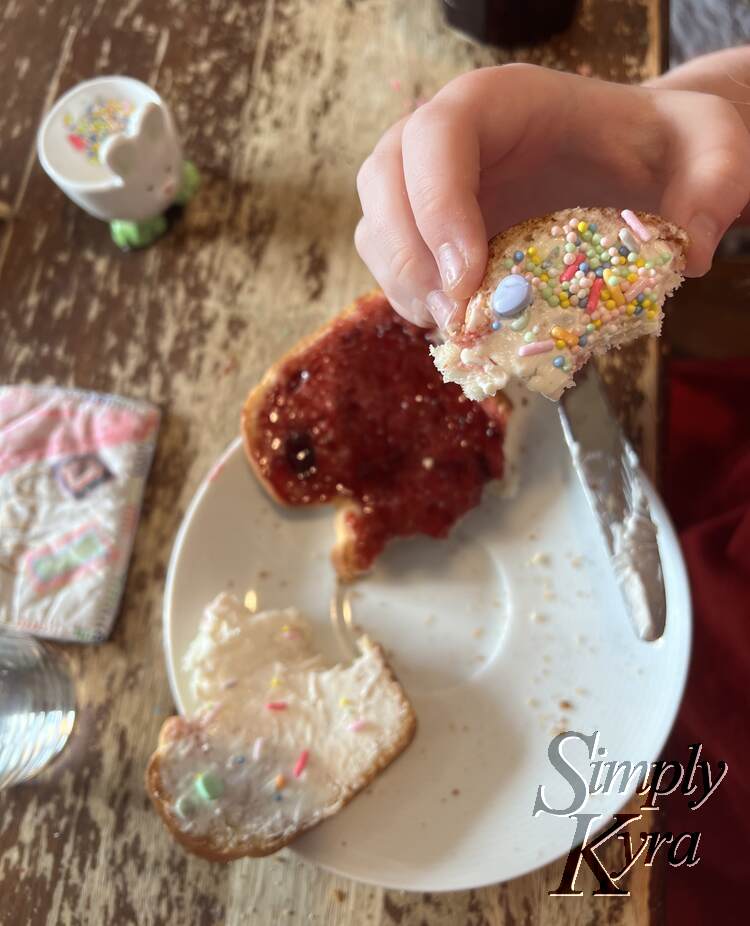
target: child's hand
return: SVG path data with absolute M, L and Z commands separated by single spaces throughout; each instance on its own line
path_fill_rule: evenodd
M 388 129 L 360 170 L 357 182 L 364 215 L 355 233 L 356 247 L 397 311 L 420 325 L 444 327 L 451 314 L 463 306 L 480 284 L 486 265 L 488 239 L 511 224 L 564 207 L 586 205 L 626 207 L 654 212 L 686 228 L 691 238 L 687 272 L 694 276 L 706 273 L 721 235 L 744 208 L 750 196 L 750 136 L 732 104 L 717 96 L 689 91 L 616 85 L 523 64 L 477 70 L 453 80 L 417 111 Z

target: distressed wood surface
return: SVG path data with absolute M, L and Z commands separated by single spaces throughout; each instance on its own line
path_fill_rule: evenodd
M 294 341 L 372 284 L 351 243 L 359 211 L 353 182 L 359 164 L 388 125 L 453 76 L 472 67 L 511 59 L 507 54 L 479 48 L 447 30 L 429 0 L 209 0 L 196 4 L 174 0 L 36 0 L 6 0 L 0 20 L 0 198 L 13 206 L 14 218 L 0 225 L 0 376 L 4 382 L 51 382 L 145 397 L 162 405 L 165 416 L 121 613 L 111 640 L 102 646 L 67 647 L 81 710 L 72 742 L 54 769 L 0 796 L 0 921 L 4 924 L 385 924 L 641 924 L 658 922 L 659 893 L 652 874 L 641 870 L 630 880 L 630 900 L 550 899 L 546 894 L 559 882 L 561 862 L 502 886 L 434 896 L 385 891 L 329 875 L 286 851 L 273 858 L 219 867 L 186 855 L 168 838 L 146 799 L 141 778 L 162 721 L 172 710 L 162 651 L 161 602 L 166 562 L 178 524 L 192 494 L 218 452 L 236 435 L 240 401 L 268 364 Z M 204 188 L 171 234 L 148 251 L 123 255 L 113 249 L 106 226 L 83 214 L 52 185 L 35 161 L 35 131 L 43 113 L 64 90 L 96 73 L 127 73 L 153 84 L 174 108 L 187 151 L 204 172 Z M 535 50 L 519 50 L 516 58 L 618 80 L 635 81 L 657 73 L 663 40 L 658 0 L 587 0 L 572 31 Z M 657 352 L 640 346 L 624 351 L 608 372 L 624 422 L 653 470 L 656 462 Z

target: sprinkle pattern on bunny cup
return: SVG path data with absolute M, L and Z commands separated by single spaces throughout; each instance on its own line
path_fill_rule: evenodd
M 38 146 L 40 160 L 47 173 L 70 198 L 93 216 L 109 222 L 113 241 L 124 250 L 148 246 L 168 229 L 166 212 L 173 205 L 185 205 L 197 190 L 200 180 L 196 167 L 184 158 L 173 120 L 167 106 L 150 87 L 130 78 L 104 77 L 79 84 L 57 102 L 45 119 L 39 131 Z

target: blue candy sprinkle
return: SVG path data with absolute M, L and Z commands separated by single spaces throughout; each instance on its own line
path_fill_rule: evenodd
M 586 309 L 588 305 L 588 296 L 586 299 L 580 300 L 579 300 L 578 304 L 578 308 L 581 309 Z
M 496 331 L 500 329 L 502 327 L 502 323 L 498 321 L 493 321 L 491 324 L 491 328 Z
M 597 231 L 597 224 L 595 223 L 589 223 L 589 227 L 588 230 L 592 232 L 592 233 Z
M 602 267 L 596 268 L 595 275 L 600 278 L 603 277 L 603 271 Z
M 629 253 L 630 253 L 628 248 L 624 245 L 621 245 L 618 250 L 620 255 L 627 257 Z
M 277 801 L 281 801 L 282 800 L 282 796 L 280 792 L 275 792 L 273 796 L 273 799 Z
M 642 305 L 637 305 L 634 311 L 635 316 L 636 315 L 640 315 L 644 311 Z
M 578 340 L 578 342 L 579 346 L 584 347 L 587 343 L 587 336 L 585 335 L 581 335 Z
M 637 296 L 637 301 L 638 303 L 642 303 L 644 301 L 645 297 L 646 296 L 642 293 Z
M 512 317 L 520 314 L 529 304 L 532 298 L 532 289 L 530 284 L 521 274 L 512 274 L 501 279 L 491 297 L 490 304 L 494 314 L 504 317 Z
M 524 258 L 524 254 L 520 251 L 516 251 L 514 254 L 514 260 L 517 264 L 518 263 L 522 262 Z
M 563 368 L 565 361 L 562 356 L 557 356 L 552 361 L 554 366 L 558 368 Z
M 246 759 L 244 755 L 236 755 L 231 758 L 234 765 L 241 765 L 245 763 Z
M 584 273 L 587 273 L 589 270 L 589 264 L 585 261 L 579 265 L 579 269 Z

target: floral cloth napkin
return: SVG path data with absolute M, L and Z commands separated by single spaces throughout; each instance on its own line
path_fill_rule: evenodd
M 0 625 L 4 623 L 51 639 L 98 643 L 108 638 L 119 606 L 160 421 L 160 412 L 150 403 L 71 389 L 25 386 L 0 386 Z

